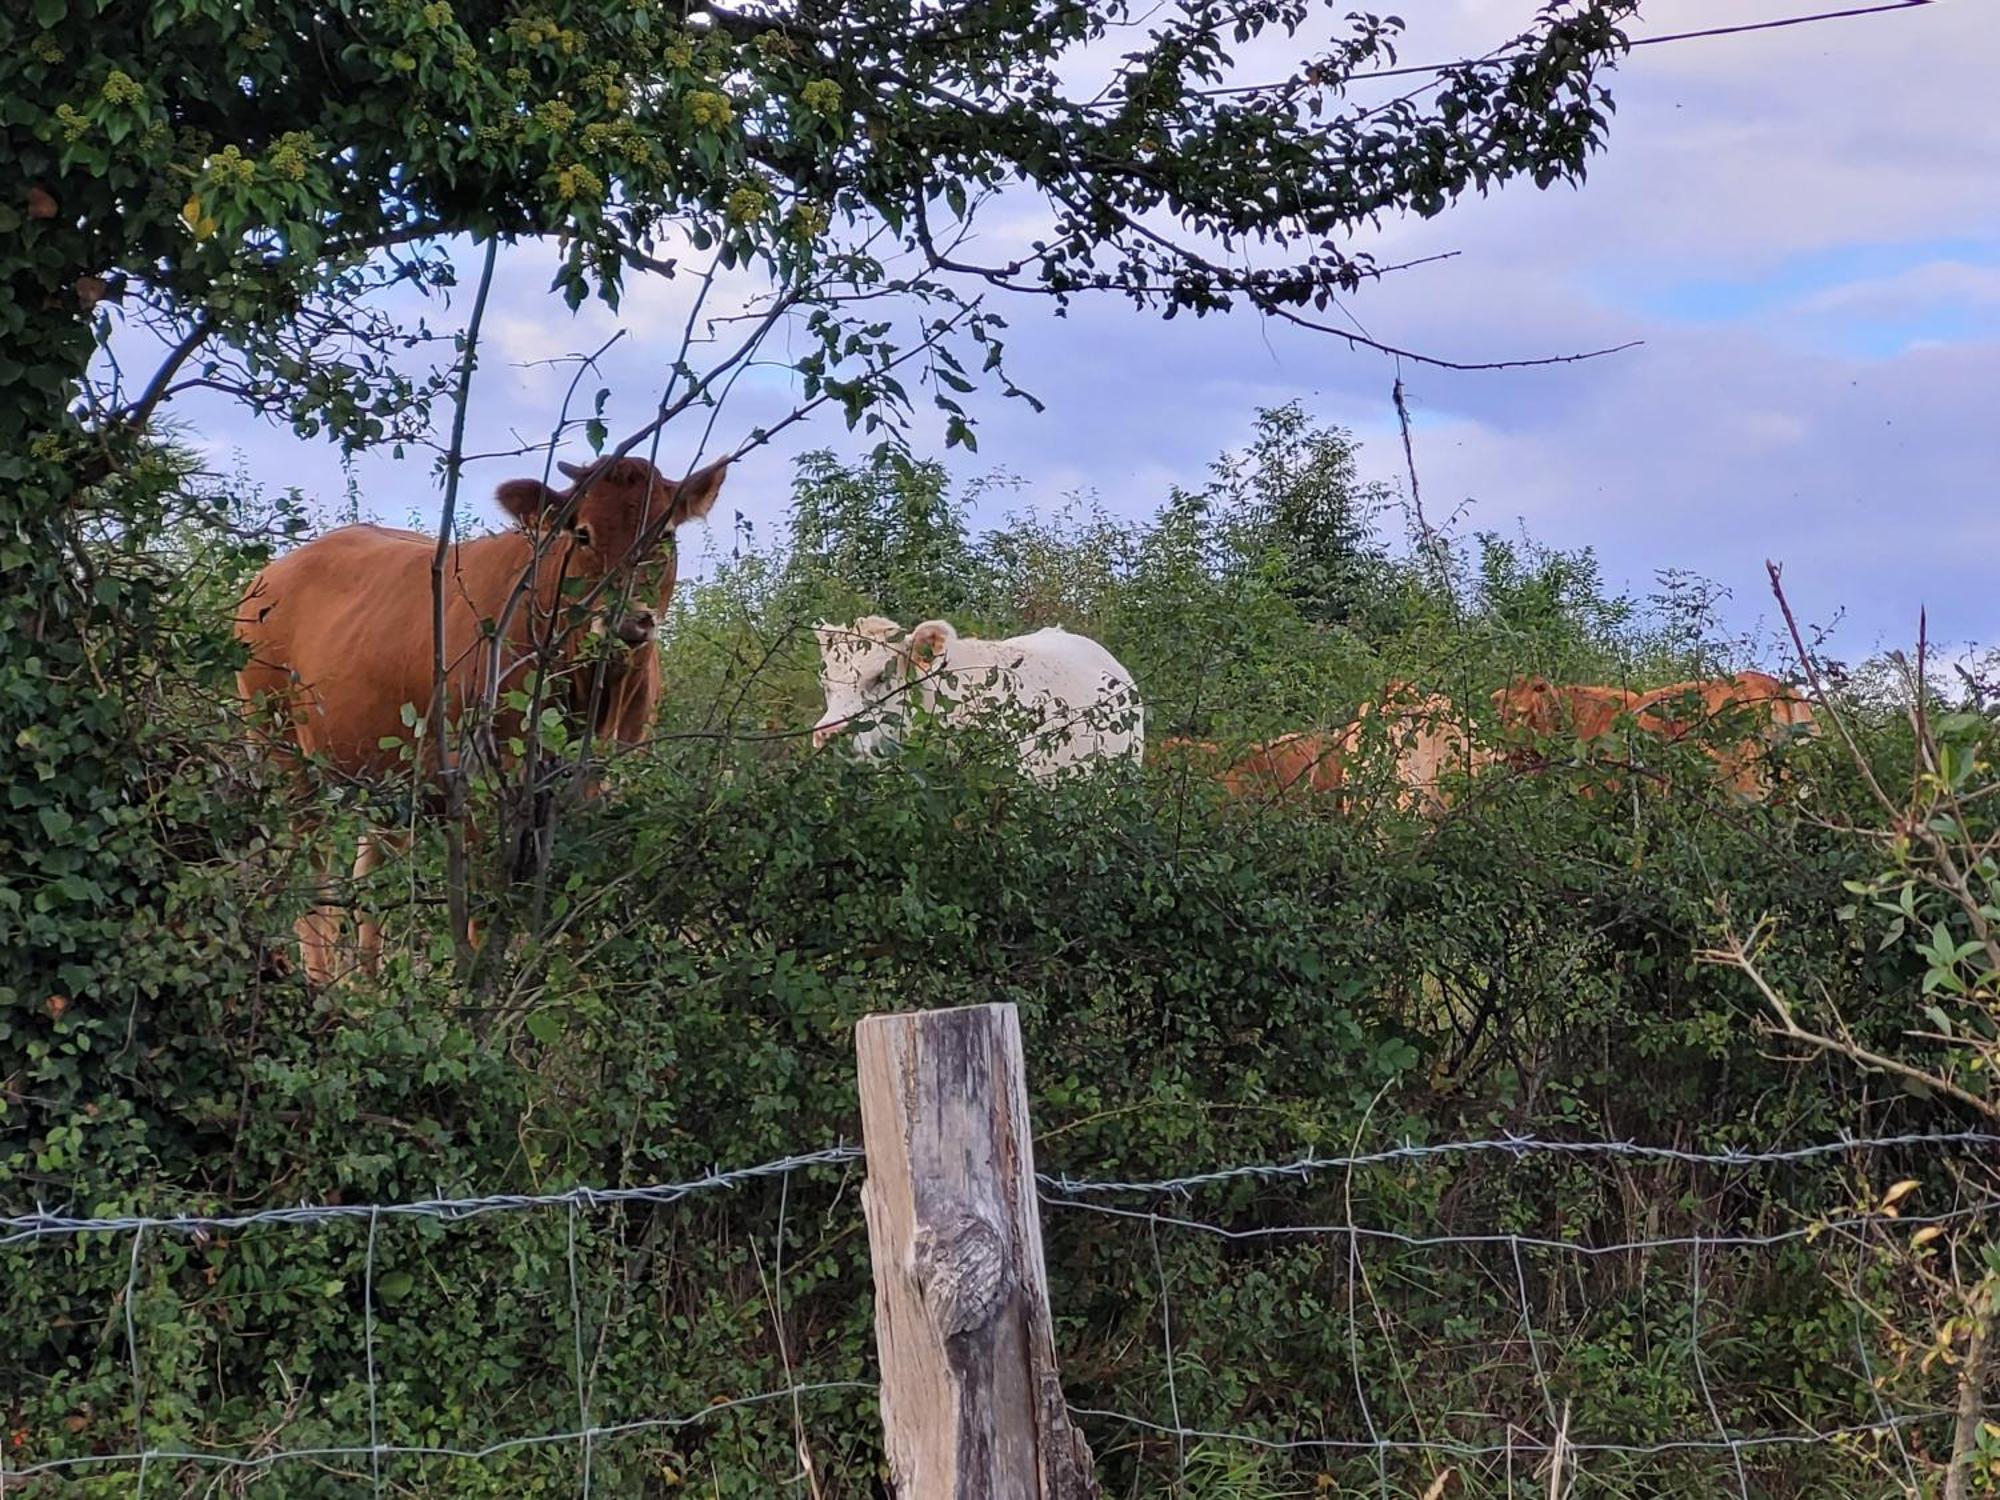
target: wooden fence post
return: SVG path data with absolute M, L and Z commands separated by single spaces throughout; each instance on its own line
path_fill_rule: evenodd
M 884 1426 L 893 1494 L 900 1500 L 1094 1500 L 1099 1493 L 1089 1448 L 1067 1413 L 1055 1357 L 1040 1228 L 1020 1028 L 1012 1004 L 863 1018 L 855 1031 L 867 1174 L 862 1198 L 870 1237 Z

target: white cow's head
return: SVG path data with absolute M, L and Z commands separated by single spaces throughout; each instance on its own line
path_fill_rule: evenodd
M 847 625 L 820 624 L 814 628 L 822 657 L 821 680 L 827 707 L 812 736 L 816 747 L 845 732 L 857 750 L 868 755 L 895 744 L 926 677 L 937 668 L 956 633 L 949 624 L 939 619 L 916 626 L 904 640 L 896 640 L 902 629 L 894 620 L 870 615 Z

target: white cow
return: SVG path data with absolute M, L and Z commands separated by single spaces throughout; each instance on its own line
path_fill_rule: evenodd
M 1136 761 L 1143 750 L 1143 709 L 1130 673 L 1097 641 L 1054 628 L 992 642 L 962 637 L 944 620 L 925 621 L 899 641 L 900 625 L 875 615 L 847 625 L 817 625 L 826 711 L 813 732 L 816 747 L 844 731 L 865 755 L 897 744 L 914 708 L 921 708 L 954 722 L 991 716 L 1009 722 L 1024 772 L 1047 779 L 1069 767 L 1121 757 Z

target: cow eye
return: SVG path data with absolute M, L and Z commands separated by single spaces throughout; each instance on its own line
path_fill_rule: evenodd
M 592 534 L 589 525 L 579 524 L 573 528 L 572 535 L 577 544 L 584 547 L 590 547 L 592 543 Z

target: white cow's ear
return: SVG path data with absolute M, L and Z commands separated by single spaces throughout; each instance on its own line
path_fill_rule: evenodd
M 905 645 L 913 665 L 921 670 L 930 668 L 938 657 L 942 656 L 956 638 L 956 631 L 944 620 L 930 620 L 913 628 Z
M 900 632 L 901 626 L 892 619 L 880 616 L 866 616 L 855 621 L 851 628 L 851 633 L 872 641 L 888 642 Z

